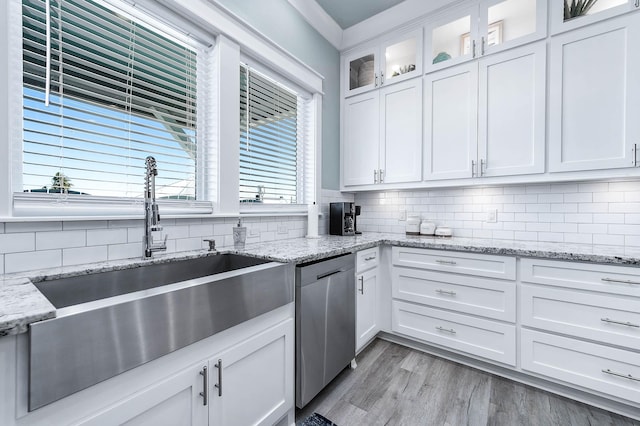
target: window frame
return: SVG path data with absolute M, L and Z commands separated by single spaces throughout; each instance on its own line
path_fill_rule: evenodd
M 229 84 L 225 68 L 233 64 L 236 75 L 240 48 L 261 62 L 268 69 L 276 72 L 309 92 L 311 96 L 313 127 L 310 131 L 314 141 L 315 167 L 314 200 L 319 194 L 320 174 L 322 87 L 325 78 L 253 28 L 215 4 L 197 4 L 175 0 L 165 0 L 161 9 L 155 0 L 138 0 L 131 7 L 132 14 L 150 15 L 146 11 L 153 10 L 151 17 L 161 23 L 176 22 L 178 27 L 186 25 L 193 28 L 193 33 L 217 38 L 212 54 L 216 63 L 212 78 L 217 87 L 223 92 L 222 82 Z M 8 94 L 0 103 L 0 127 L 8 143 L 0 143 L 0 175 L 8 183 L 0 186 L 0 220 L 78 219 L 115 218 L 131 217 L 131 199 L 113 200 L 121 203 L 121 209 L 108 212 L 69 207 L 67 214 L 54 216 L 43 214 L 42 203 L 32 203 L 29 210 L 16 209 L 14 204 L 21 196 L 20 179 L 16 179 L 22 168 L 22 30 L 21 19 L 14 18 L 21 15 L 21 0 L 9 0 L 0 7 L 6 10 L 0 21 L 4 29 L 0 31 L 0 94 Z M 238 134 L 237 120 L 229 125 L 222 117 L 221 105 L 230 99 L 223 93 L 216 93 L 212 102 L 217 113 L 215 135 L 209 146 L 216 150 L 215 199 L 209 200 L 213 205 L 213 210 L 205 213 L 193 201 L 178 209 L 160 205 L 165 217 L 182 217 L 190 212 L 192 217 L 227 217 L 241 214 L 238 196 L 238 183 L 231 191 L 221 184 L 220 176 L 227 178 L 230 169 L 238 173 L 239 161 L 227 152 L 220 140 L 231 134 Z M 306 206 L 298 205 L 269 205 L 247 211 L 245 215 L 296 214 L 306 213 Z M 126 0 L 101 0 L 105 4 L 112 5 Z M 220 39 L 226 39 L 226 48 L 220 48 Z M 141 217 L 143 212 L 141 208 L 133 217 Z M 20 66 L 16 67 L 16 54 L 20 59 Z M 19 85 L 10 83 L 20 81 Z

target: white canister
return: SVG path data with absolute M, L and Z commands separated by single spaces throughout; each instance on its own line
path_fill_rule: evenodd
M 420 229 L 420 234 L 423 235 L 434 235 L 435 233 L 436 227 L 435 223 L 432 222 L 428 220 L 424 220 L 421 222 Z
M 420 222 L 421 224 L 420 214 L 414 213 L 410 213 L 407 215 L 406 226 L 406 235 L 420 235 Z

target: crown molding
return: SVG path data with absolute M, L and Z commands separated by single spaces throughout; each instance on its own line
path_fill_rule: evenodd
M 315 0 L 287 0 L 303 17 L 310 25 L 314 28 L 337 49 L 341 50 L 343 31 L 341 27 L 326 12 Z

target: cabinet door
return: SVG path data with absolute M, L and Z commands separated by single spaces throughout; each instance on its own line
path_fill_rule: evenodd
M 565 171 L 621 168 L 635 166 L 634 145 L 640 143 L 640 70 L 640 14 L 632 14 L 564 34 L 551 40 L 550 99 L 550 171 Z
M 546 66 L 546 44 L 543 42 L 483 58 L 479 63 L 479 134 L 478 138 L 479 150 L 479 176 L 498 176 L 540 173 L 544 173 Z
M 378 51 L 377 47 L 362 49 L 346 54 L 343 59 L 344 91 L 345 96 L 351 96 L 371 90 L 379 86 L 380 82 L 380 77 L 378 73 L 379 66 Z
M 480 5 L 479 44 L 479 55 L 486 55 L 544 38 L 546 34 L 547 22 L 547 0 L 483 0 Z
M 356 305 L 356 351 L 360 350 L 365 344 L 375 336 L 379 329 L 377 318 L 378 306 L 378 269 L 376 268 L 358 275 L 356 282 Z
M 210 425 L 217 426 L 272 425 L 282 418 L 293 405 L 294 382 L 293 369 L 294 339 L 294 321 L 290 319 L 264 331 L 212 358 L 209 363 L 210 375 Z
M 423 50 L 422 41 L 423 39 L 422 28 L 410 32 L 401 34 L 387 40 L 382 44 L 381 51 L 381 60 L 380 79 L 381 85 L 388 85 L 422 75 L 422 62 Z
M 422 79 L 416 78 L 380 90 L 380 118 L 381 150 L 380 154 L 381 162 L 381 174 L 379 180 L 384 183 L 399 183 L 420 181 L 422 177 Z
M 473 164 L 477 158 L 477 63 L 464 64 L 435 73 L 429 74 L 424 78 L 425 89 L 424 102 L 425 107 L 424 168 L 424 180 L 463 178 L 472 178 Z
M 80 423 L 84 425 L 152 425 L 165 426 L 182 425 L 199 425 L 204 426 L 208 424 L 208 412 L 201 394 L 204 390 L 204 367 L 206 363 L 189 368 L 159 383 L 149 387 L 139 393 L 132 395 L 115 405 L 101 412 L 97 415 Z
M 344 100 L 342 151 L 342 160 L 343 186 L 374 184 L 374 171 L 377 175 L 379 167 L 379 140 L 380 136 L 379 123 L 379 91 L 372 91 Z
M 598 0 L 593 5 L 585 14 L 573 17 L 565 17 L 563 3 L 559 1 L 557 2 L 550 2 L 550 11 L 549 16 L 550 22 L 551 34 L 558 34 L 558 33 L 571 30 L 616 16 L 640 9 L 640 1 L 636 0 Z
M 425 71 L 428 72 L 455 65 L 474 58 L 479 54 L 476 41 L 478 30 L 478 6 L 473 6 L 451 11 L 425 27 Z

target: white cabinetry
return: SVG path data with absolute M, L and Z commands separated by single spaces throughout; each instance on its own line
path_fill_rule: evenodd
M 424 179 L 428 180 L 544 173 L 546 51 L 544 42 L 490 56 L 473 63 L 465 64 L 425 76 L 425 140 Z
M 374 338 L 380 329 L 378 317 L 379 307 L 379 272 L 378 265 L 380 252 L 378 247 L 359 251 L 357 255 L 356 276 L 356 352 L 360 351 L 369 341 Z
M 427 72 L 434 71 L 543 38 L 546 34 L 546 0 L 483 0 L 472 5 L 454 9 L 426 25 L 425 66 Z
M 598 0 L 588 11 L 585 15 L 565 18 L 564 13 L 563 2 L 550 2 L 550 10 L 549 14 L 551 34 L 555 34 L 598 22 L 599 21 L 640 9 L 640 0 Z
M 344 96 L 348 97 L 418 76 L 422 75 L 422 27 L 410 31 L 392 35 L 381 40 L 375 45 L 349 52 L 343 58 L 343 86 Z
M 210 399 L 209 424 L 222 426 L 245 425 L 273 425 L 287 413 L 293 403 L 293 371 L 290 367 L 294 362 L 293 320 L 289 320 L 260 333 L 212 358 L 209 362 L 210 386 Z
M 342 181 L 344 186 L 366 185 L 385 183 L 415 182 L 421 180 L 422 136 L 422 80 L 417 78 L 386 87 L 378 91 L 367 92 L 344 100 L 342 127 L 343 131 L 342 144 Z
M 464 253 L 455 253 L 413 248 L 393 247 L 392 252 L 392 328 L 394 332 L 474 356 L 512 366 L 516 366 L 516 344 L 515 309 L 516 303 L 515 258 Z
M 523 281 L 520 302 L 521 319 L 523 327 L 521 335 L 522 368 L 527 371 L 614 397 L 636 402 L 640 400 L 640 287 L 640 273 L 637 268 L 615 266 L 589 265 L 567 262 L 532 259 L 522 259 L 521 264 Z
M 555 172 L 633 167 L 638 165 L 636 149 L 640 144 L 640 78 L 640 14 L 635 13 L 596 24 L 554 37 L 551 41 L 550 98 L 550 171 Z

